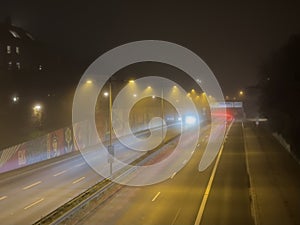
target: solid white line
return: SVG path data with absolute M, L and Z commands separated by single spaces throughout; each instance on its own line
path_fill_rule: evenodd
M 158 192 L 154 197 L 152 200 L 152 202 L 156 200 L 156 199 L 160 194 L 160 192 Z
M 63 170 L 63 171 L 57 173 L 53 175 L 54 177 L 64 174 L 66 171 L 67 173 L 67 170 Z
M 2 196 L 1 198 L 0 196 L 0 201 L 6 199 L 8 197 L 6 196 Z
M 213 182 L 216 171 L 220 158 L 221 155 L 223 150 L 223 146 L 222 144 L 221 149 L 218 154 L 216 162 L 213 168 L 212 174 L 211 175 L 207 186 L 202 200 L 198 214 L 196 220 L 194 224 L 197 225 L 199 225 L 201 221 L 204 211 L 205 206 L 211 189 L 212 183 Z
M 78 164 L 73 167 L 79 167 L 85 164 L 84 162 L 79 164 Z
M 24 210 L 26 210 L 31 207 L 43 201 L 45 199 L 43 198 L 40 199 L 25 207 L 24 206 Z
M 72 182 L 74 184 L 75 184 L 83 180 L 84 179 L 86 178 L 84 176 Z
M 177 211 L 177 212 L 171 224 L 172 225 L 174 225 L 180 213 L 181 209 L 180 207 Z
M 192 150 L 191 155 L 193 155 L 194 151 L 193 152 Z
M 204 211 L 207 201 L 211 189 L 212 183 L 213 181 L 215 176 L 216 170 L 218 166 L 220 159 L 224 146 L 224 144 L 222 144 L 222 145 L 219 152 L 217 156 L 216 162 L 213 168 L 212 174 L 211 175 L 207 186 L 201 203 L 196 219 L 194 225 L 200 225 Z M 228 128 L 228 129 L 225 134 L 225 136 L 227 135 L 233 123 L 233 121 Z
M 182 164 L 186 164 L 187 160 L 185 159 L 182 163 Z
M 25 187 L 23 187 L 23 190 L 26 190 L 35 186 L 41 183 L 42 183 L 42 181 L 38 181 L 34 183 Z
M 174 177 L 177 173 L 175 171 L 170 178 L 173 179 Z

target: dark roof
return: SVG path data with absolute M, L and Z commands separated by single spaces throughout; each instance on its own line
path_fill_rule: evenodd
M 12 25 L 7 23 L 0 23 L 0 41 L 7 40 L 5 41 L 11 40 L 11 41 L 19 39 L 19 40 L 24 41 L 33 41 L 34 39 L 32 35 L 28 32 L 23 29 Z

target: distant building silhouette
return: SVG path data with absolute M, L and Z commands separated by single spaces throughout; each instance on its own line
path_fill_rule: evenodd
M 83 69 L 73 62 L 69 56 L 64 54 L 59 45 L 57 46 L 46 44 L 43 40 L 39 41 L 29 32 L 19 27 L 12 25 L 10 18 L 3 22 L 0 22 L 0 101 L 1 105 L 0 116 L 0 128 L 1 140 L 0 147 L 9 146 L 49 131 L 71 124 L 72 96 L 80 76 L 82 75 Z M 40 103 L 43 107 L 43 126 L 36 127 L 32 119 L 34 115 L 33 107 L 35 103 Z
M 23 29 L 12 25 L 9 17 L 4 23 L 0 23 L 0 70 L 23 71 L 41 71 L 45 66 L 47 59 L 47 54 L 45 50 L 41 44 L 33 38 L 31 34 Z

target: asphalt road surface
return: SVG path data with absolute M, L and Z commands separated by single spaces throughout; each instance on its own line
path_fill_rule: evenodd
M 300 217 L 298 212 L 300 207 L 300 166 L 266 129 L 261 126 L 257 127 L 248 124 L 244 126 L 239 122 L 235 122 L 231 128 L 221 151 L 210 167 L 203 172 L 198 172 L 198 166 L 209 137 L 209 130 L 202 132 L 197 147 L 189 160 L 182 159 L 183 169 L 171 175 L 168 180 L 157 184 L 141 187 L 134 187 L 124 186 L 112 196 L 100 204 L 88 214 L 83 216 L 79 224 L 176 224 L 200 224 L 204 225 L 231 224 L 265 224 L 300 224 Z M 102 179 L 85 162 L 79 154 L 50 163 L 37 165 L 32 167 L 0 175 L 0 203 L 1 211 L 0 218 L 1 224 L 30 224 L 34 222 L 85 190 Z
M 202 224 L 212 224 L 210 225 L 219 224 L 237 224 L 249 225 L 254 223 L 251 215 L 251 211 L 249 193 L 249 180 L 246 165 L 246 161 L 243 134 L 241 123 L 235 123 L 232 128 L 224 145 L 224 149 L 216 173 L 214 181 L 211 187 L 211 189 L 202 220 Z
M 96 173 L 91 170 L 80 155 L 76 155 L 69 159 L 44 165 L 43 166 L 28 170 L 18 170 L 19 173 L 12 175 L 10 173 L 1 175 L 0 190 L 0 206 L 1 210 L 0 217 L 1 224 L 31 224 L 45 215 L 49 213 L 58 207 L 79 194 L 94 184 L 101 179 Z
M 35 165 L 19 169 L 11 172 L 0 174 L 0 224 L 31 224 L 38 220 L 49 213 L 78 195 L 104 178 L 91 169 L 80 154 L 73 155 L 43 162 Z M 129 154 L 121 143 L 115 143 L 115 155 L 121 160 L 129 162 L 140 156 L 140 153 Z M 103 157 L 102 161 L 98 164 L 103 164 L 105 169 L 109 170 L 109 165 L 107 161 L 107 157 Z M 167 139 L 172 137 L 176 131 L 168 133 Z M 117 165 L 113 167 L 116 169 Z
M 245 157 L 241 124 L 236 123 L 232 127 L 229 133 L 228 140 L 224 147 L 221 157 L 216 166 L 217 172 L 213 175 L 212 171 L 215 165 L 216 161 L 205 171 L 200 173 L 198 170 L 198 165 L 204 150 L 207 140 L 208 133 L 200 140 L 199 145 L 189 162 L 182 162 L 187 164 L 182 170 L 177 173 L 172 175 L 167 181 L 154 185 L 138 188 L 125 186 L 112 197 L 103 203 L 89 215 L 82 219 L 81 224 L 169 224 L 195 224 L 196 219 L 203 200 L 203 196 L 210 187 L 208 185 L 210 178 L 214 176 L 214 179 L 206 206 L 204 208 L 204 214 L 202 215 L 201 224 L 253 224 L 250 209 L 249 189 L 246 170 Z

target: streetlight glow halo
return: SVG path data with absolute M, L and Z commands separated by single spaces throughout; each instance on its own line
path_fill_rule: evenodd
M 218 101 L 224 102 L 223 94 L 218 82 L 213 73 L 201 58 L 188 49 L 176 44 L 164 41 L 154 40 L 146 40 L 128 43 L 117 47 L 105 53 L 94 61 L 88 68 L 83 75 L 77 87 L 73 102 L 72 116 L 73 124 L 78 124 L 83 121 L 87 121 L 88 132 L 90 137 L 86 143 L 82 143 L 79 150 L 84 158 L 91 167 L 102 176 L 109 178 L 113 181 L 123 184 L 134 186 L 139 186 L 148 185 L 160 182 L 167 179 L 175 172 L 181 169 L 176 163 L 169 165 L 171 156 L 164 160 L 169 169 L 162 170 L 162 164 L 157 164 L 142 167 L 130 165 L 131 168 L 135 168 L 136 171 L 140 171 L 142 175 L 135 174 L 136 179 L 122 180 L 111 177 L 107 169 L 98 165 L 102 159 L 104 150 L 108 153 L 105 147 L 98 136 L 95 120 L 95 106 L 100 92 L 105 84 L 114 73 L 127 66 L 135 63 L 144 62 L 158 62 L 170 65 L 178 68 L 190 76 L 201 89 Z M 211 118 L 212 124 L 210 137 L 202 158 L 199 164 L 199 171 L 205 170 L 212 162 L 215 158 L 223 142 L 225 131 L 224 125 L 227 118 L 216 118 L 211 113 Z M 87 147 L 95 144 L 100 145 L 99 150 L 92 158 L 87 149 Z M 77 142 L 80 143 L 80 131 L 74 125 L 74 135 Z M 97 81 L 87 87 L 83 85 L 87 78 Z M 119 168 L 129 165 L 115 158 L 116 164 Z M 186 137 L 180 139 L 179 144 L 185 144 L 190 137 Z M 209 101 L 211 111 L 215 110 L 211 106 L 211 102 Z M 105 82 L 99 82 L 99 77 Z M 179 158 L 184 156 L 177 155 Z M 184 146 L 179 146 L 184 149 Z

